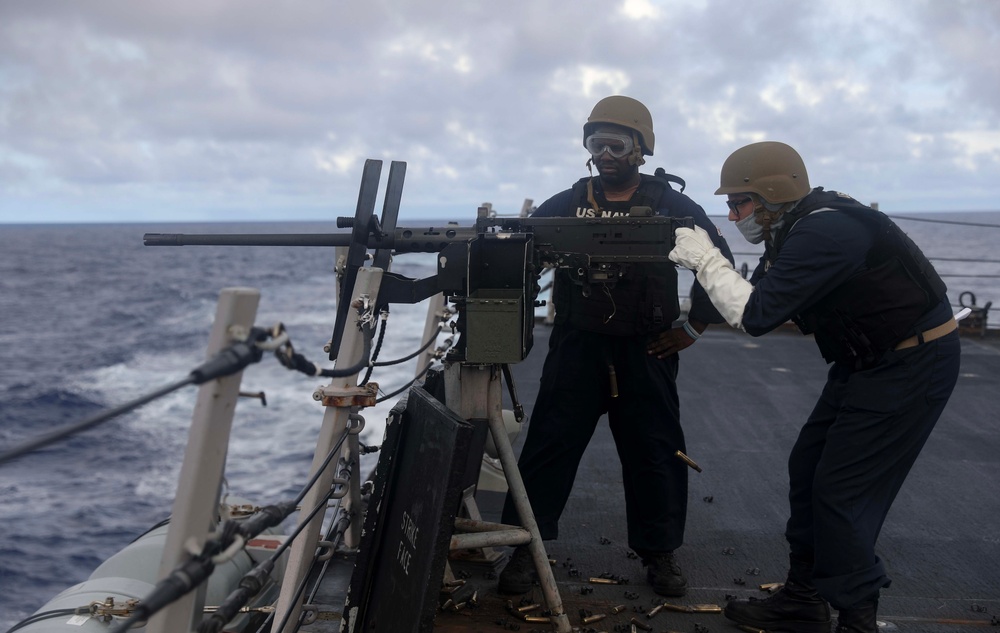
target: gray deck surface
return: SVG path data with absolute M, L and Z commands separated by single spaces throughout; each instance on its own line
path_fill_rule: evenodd
M 704 470 L 691 473 L 686 544 L 676 553 L 691 585 L 687 597 L 667 600 L 676 605 L 708 603 L 724 606 L 728 597 L 765 596 L 759 584 L 784 581 L 788 555 L 782 532 L 787 515 L 787 455 L 824 382 L 826 368 L 810 338 L 782 332 L 755 339 L 725 327 L 714 327 L 682 354 L 679 382 L 682 416 L 689 454 Z M 990 622 L 1000 623 L 1000 424 L 997 412 L 1000 381 L 1000 346 L 994 341 L 963 337 L 962 375 L 954 396 L 893 506 L 876 548 L 894 581 L 882 594 L 879 615 L 887 630 L 936 632 L 993 630 Z M 560 539 L 546 543 L 569 620 L 584 631 L 630 631 L 632 617 L 656 631 L 737 631 L 721 614 L 662 612 L 648 620 L 644 613 L 663 601 L 649 589 L 640 562 L 628 556 L 619 460 L 606 421 L 601 422 L 582 463 L 573 493 L 560 524 Z M 453 563 L 454 569 L 468 575 L 464 596 L 478 588 L 479 607 L 438 614 L 435 631 L 548 631 L 549 625 L 520 622 L 506 612 L 507 596 L 498 596 L 490 570 Z M 536 326 L 534 348 L 528 359 L 513 368 L 521 400 L 530 414 L 547 345 L 548 327 Z M 499 520 L 499 495 L 481 492 L 477 500 L 486 520 Z M 627 610 L 585 627 L 580 624 L 580 612 L 606 614 L 616 604 Z M 629 577 L 628 585 L 593 585 L 586 579 L 606 573 Z M 542 602 L 541 590 L 536 588 L 527 601 Z M 323 610 L 339 611 L 340 605 L 332 604 Z M 319 631 L 319 623 L 302 630 Z

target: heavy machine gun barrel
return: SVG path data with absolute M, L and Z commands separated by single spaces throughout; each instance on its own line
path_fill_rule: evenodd
M 201 234 L 147 233 L 143 235 L 144 246 L 272 246 L 323 247 L 346 247 L 352 244 L 354 234 L 345 231 L 341 233 L 257 234 Z M 398 253 L 409 252 L 437 252 L 450 242 L 460 241 L 464 242 L 476 236 L 475 228 L 454 226 L 422 228 L 397 228 L 391 237 L 383 233 L 377 235 L 369 234 L 366 245 L 368 249 L 390 248 Z

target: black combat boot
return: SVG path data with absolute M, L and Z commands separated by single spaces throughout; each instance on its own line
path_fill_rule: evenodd
M 685 596 L 687 587 L 687 581 L 676 561 L 672 552 L 665 552 L 642 559 L 643 563 L 647 568 L 647 580 L 657 594 L 664 596 L 675 597 Z
M 527 545 L 520 545 L 515 548 L 506 565 L 500 574 L 497 588 L 499 593 L 506 594 L 524 594 L 531 590 L 533 584 L 537 574 L 531 553 Z
M 838 623 L 836 629 L 836 633 L 875 633 L 879 630 L 876 617 L 878 600 L 876 599 L 863 603 L 856 608 L 840 610 L 838 614 Z
M 819 596 L 811 579 L 812 566 L 810 562 L 803 561 L 792 558 L 787 580 L 783 587 L 766 599 L 733 600 L 728 603 L 724 613 L 727 618 L 738 623 L 769 631 L 799 633 L 829 633 L 831 626 L 830 608 L 826 601 Z

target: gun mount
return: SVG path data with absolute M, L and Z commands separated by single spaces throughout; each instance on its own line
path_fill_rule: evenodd
M 354 218 L 337 218 L 337 228 L 351 228 L 350 232 L 319 234 L 144 234 L 145 246 L 215 245 L 348 247 L 348 253 L 340 292 L 342 297 L 351 297 L 358 270 L 367 263 L 369 250 L 374 250 L 370 266 L 387 270 L 392 253 L 437 252 L 437 275 L 422 279 L 412 279 L 385 271 L 375 304 L 380 307 L 393 303 L 417 303 L 441 292 L 460 308 L 459 328 L 465 363 L 509 363 L 522 361 L 531 349 L 534 312 L 538 291 L 537 279 L 545 266 L 568 269 L 574 281 L 587 293 L 591 285 L 613 285 L 631 265 L 666 261 L 674 243 L 674 230 L 679 226 L 693 226 L 693 219 L 654 216 L 648 207 L 635 207 L 630 215 L 604 218 L 491 218 L 482 207 L 473 226 L 396 227 L 406 163 L 395 161 L 391 164 L 381 221 L 373 212 L 382 161 L 367 160 Z M 335 360 L 348 314 L 348 302 L 339 300 L 329 359 Z

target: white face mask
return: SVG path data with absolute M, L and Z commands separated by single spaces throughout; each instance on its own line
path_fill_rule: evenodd
M 754 244 L 758 244 L 763 241 L 764 237 L 763 230 L 763 225 L 759 224 L 755 221 L 756 213 L 750 213 L 747 217 L 737 221 L 735 224 L 736 227 L 748 242 Z

